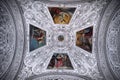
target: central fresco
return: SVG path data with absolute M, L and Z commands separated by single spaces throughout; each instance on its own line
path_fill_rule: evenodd
M 96 27 L 97 21 L 99 20 L 100 10 L 102 9 L 103 3 L 102 1 L 98 1 L 98 3 L 94 2 L 94 1 L 90 3 L 89 2 L 76 4 L 76 5 L 71 6 L 68 4 L 59 5 L 57 4 L 53 4 L 43 3 L 39 1 L 31 1 L 25 4 L 25 2 L 19 1 L 21 4 L 26 22 L 27 26 L 27 35 L 28 44 L 27 42 L 26 52 L 24 60 L 24 65 L 19 75 L 18 80 L 25 80 L 23 79 L 28 78 L 31 76 L 38 75 L 48 72 L 46 73 L 57 72 L 64 73 L 64 72 L 72 74 L 76 74 L 89 77 L 91 79 L 87 79 L 89 80 L 93 79 L 96 80 L 101 78 L 101 76 L 99 73 L 97 63 L 95 56 L 95 50 L 93 41 L 95 40 L 93 34 L 95 34 L 94 30 Z M 46 78 L 42 80 L 50 80 Z

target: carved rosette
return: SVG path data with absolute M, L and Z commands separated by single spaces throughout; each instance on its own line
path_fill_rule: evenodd
M 90 53 L 77 47 L 75 44 L 76 40 L 76 32 L 82 29 L 92 26 L 96 28 L 97 21 L 99 20 L 100 11 L 105 3 L 105 1 L 101 1 L 88 3 L 89 2 L 81 3 L 77 4 L 71 7 L 76 7 L 76 11 L 71 20 L 71 23 L 67 25 L 58 25 L 60 24 L 55 25 L 52 20 L 51 16 L 48 10 L 48 7 L 51 6 L 57 6 L 57 4 L 46 4 L 39 1 L 33 1 L 31 0 L 27 2 L 29 3 L 24 3 L 28 0 L 23 1 L 25 2 L 20 1 L 22 8 L 24 12 L 24 16 L 26 21 L 27 29 L 27 47 L 25 56 L 24 61 L 24 66 L 21 71 L 18 77 L 19 80 L 23 80 L 28 77 L 30 76 L 37 75 L 47 72 L 63 72 L 76 73 L 80 75 L 82 75 L 90 77 L 93 79 L 102 79 L 102 78 L 99 74 L 98 68 L 97 66 L 97 62 L 95 56 L 94 51 L 93 49 L 93 53 Z M 46 45 L 31 52 L 29 52 L 29 25 L 31 24 L 41 29 L 45 30 L 47 34 L 46 35 Z M 74 70 L 64 70 L 66 69 L 60 70 L 47 70 L 47 67 L 51 58 L 54 53 L 67 53 L 70 58 L 72 64 L 74 68 Z M 37 78 L 41 80 L 54 78 L 58 78 L 58 76 L 53 76 L 55 77 L 50 76 L 44 76 L 46 77 Z M 63 80 L 75 80 L 73 79 L 79 80 L 79 79 L 72 77 L 74 78 L 70 78 L 62 75 L 64 77 Z M 64 38 L 64 40 L 60 41 L 58 38 L 61 34 Z M 66 4 L 62 6 L 70 6 Z
M 71 47 L 72 45 L 73 47 L 73 39 L 72 35 L 73 37 L 73 33 L 69 33 L 72 32 L 70 30 L 60 29 L 54 29 L 53 31 L 53 35 L 52 36 L 54 37 L 51 37 L 52 45 L 53 43 L 54 48 L 60 49 L 64 51 L 70 49 Z M 63 40 L 61 41 L 59 40 L 59 36 L 63 36 Z

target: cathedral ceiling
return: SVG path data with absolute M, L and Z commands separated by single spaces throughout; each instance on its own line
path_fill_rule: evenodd
M 95 57 L 95 50 L 94 46 L 95 36 L 94 34 L 97 32 L 93 31 L 98 27 L 96 26 L 100 16 L 100 13 L 105 3 L 105 1 L 94 1 L 92 2 L 86 1 L 83 3 L 73 4 L 75 5 L 67 4 L 62 4 L 62 2 L 59 6 L 58 3 L 54 4 L 52 2 L 52 4 L 45 2 L 46 3 L 39 1 L 30 1 L 26 2 L 27 0 L 23 1 L 18 1 L 22 4 L 19 5 L 22 7 L 26 23 L 27 43 L 26 52 L 24 60 L 24 66 L 19 76 L 20 78 L 24 78 L 30 76 L 34 74 L 38 75 L 47 72 L 65 72 L 72 73 L 70 74 L 76 73 L 80 75 L 87 76 L 93 79 L 97 79 L 101 77 L 99 73 L 97 65 L 97 61 Z M 64 65 L 65 66 L 56 65 L 56 63 L 51 64 L 53 63 L 51 61 L 52 59 L 54 63 L 54 59 L 60 57 L 61 54 L 62 58 L 66 56 L 69 58 L 69 64 L 68 66 Z M 38 34 L 43 34 L 42 38 L 41 36 L 37 37 L 43 39 L 43 42 L 37 44 L 41 45 L 43 46 L 39 46 L 33 49 L 32 41 L 31 37 L 32 35 L 36 36 L 38 32 Z M 27 71 L 27 73 L 25 69 L 29 69 Z M 25 76 L 21 76 L 25 74 L 27 75 Z M 83 38 L 84 40 L 83 42 L 82 40 Z M 88 42 L 85 41 L 86 39 Z
M 106 0 L 48 0 L 45 1 L 41 0 L 25 0 L 7 1 L 6 2 L 2 1 L 0 5 L 0 12 L 1 12 L 0 16 L 1 20 L 0 29 L 0 44 L 3 46 L 0 46 L 0 79 L 2 79 L 6 76 L 7 80 L 12 75 L 9 80 L 12 80 L 15 75 L 15 79 L 20 80 L 78 80 L 101 80 L 105 79 L 110 80 L 114 80 L 113 75 L 115 75 L 117 80 L 119 77 L 119 57 L 117 56 L 119 52 L 117 44 L 119 44 L 118 38 L 119 36 L 119 7 L 116 7 L 119 3 L 117 4 L 117 1 L 110 3 Z M 108 3 L 111 7 L 115 4 L 117 5 L 112 9 L 107 8 Z M 106 8 L 105 15 L 102 14 Z M 115 12 L 117 14 L 113 14 L 111 11 Z M 108 66 L 111 66 L 109 71 Z M 114 72 L 115 73 L 111 73 L 110 70 Z M 111 75 L 110 79 L 107 77 Z M 9 70 L 8 72 L 7 74 L 7 70 Z M 107 62 L 108 59 L 108 64 Z

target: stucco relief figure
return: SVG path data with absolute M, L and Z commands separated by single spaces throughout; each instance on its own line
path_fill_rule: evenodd
M 89 28 L 84 29 L 77 32 L 76 35 L 76 46 L 77 46 L 89 52 L 92 52 L 92 37 L 93 31 L 93 27 L 89 27 Z
M 67 54 L 62 54 L 64 53 L 60 54 L 62 53 L 56 53 L 52 56 L 52 60 L 51 58 L 50 62 L 48 66 L 48 69 L 73 69 L 73 67 L 69 58 Z
M 55 24 L 69 24 L 69 23 L 74 12 L 75 12 L 75 8 L 69 8 L 55 7 L 49 7 L 49 10 Z

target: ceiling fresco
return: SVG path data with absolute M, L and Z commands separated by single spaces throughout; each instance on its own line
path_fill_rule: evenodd
M 63 4 L 60 5 L 56 4 L 49 4 L 38 1 L 35 1 L 31 0 L 26 3 L 27 0 L 23 1 L 18 0 L 22 8 L 26 22 L 27 28 L 26 34 L 28 35 L 27 38 L 28 42 L 26 43 L 27 47 L 26 48 L 26 52 L 24 60 L 24 64 L 22 69 L 19 74 L 18 79 L 19 80 L 24 80 L 24 79 L 34 75 L 37 75 L 48 72 L 65 72 L 73 74 L 76 73 L 80 75 L 89 77 L 91 79 L 95 79 L 95 80 L 99 79 L 102 80 L 102 76 L 99 73 L 97 62 L 95 55 L 95 49 L 93 41 L 95 41 L 95 36 L 94 34 L 96 33 L 97 23 L 99 19 L 100 13 L 105 3 L 105 1 L 95 1 L 91 2 L 79 3 L 75 5 Z M 32 49 L 33 46 L 31 42 L 32 42 L 31 36 L 34 36 L 35 42 L 37 43 L 34 49 Z M 37 39 L 41 38 L 40 39 L 40 40 Z
M 73 67 L 70 60 L 69 56 L 65 53 L 54 53 L 47 68 L 48 69 L 73 69 Z
M 77 32 L 76 33 L 76 46 L 77 46 L 87 51 L 92 52 L 92 41 L 93 31 L 93 27 L 88 27 L 88 28 L 81 30 Z
M 120 80 L 120 40 L 120 0 L 0 0 L 0 80 Z
M 32 25 L 30 25 L 30 39 L 29 43 L 30 51 L 32 51 L 45 45 L 46 45 L 46 31 L 43 30 L 36 27 Z
M 58 7 L 50 7 L 48 8 L 52 17 L 55 24 L 69 24 L 69 23 L 71 19 L 73 14 L 74 14 L 75 10 L 75 8 L 70 8 L 62 7 L 64 8 Z

